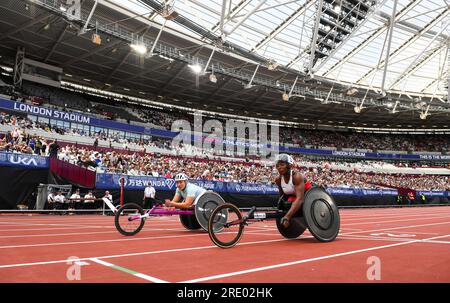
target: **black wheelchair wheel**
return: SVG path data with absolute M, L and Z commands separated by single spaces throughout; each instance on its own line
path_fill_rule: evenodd
M 144 215 L 145 213 L 142 207 L 137 204 L 133 203 L 128 203 L 120 207 L 115 215 L 115 226 L 118 231 L 123 235 L 128 236 L 132 236 L 138 233 L 143 227 L 145 222 L 145 218 L 140 218 L 134 219 L 132 218 Z
M 180 221 L 185 228 L 189 230 L 197 230 L 201 228 L 201 226 L 194 215 L 191 215 L 184 214 L 180 215 L 179 216 Z
M 231 204 L 222 204 L 215 208 L 211 214 L 208 221 L 208 231 L 210 238 L 216 246 L 223 248 L 230 248 L 236 245 L 239 241 L 243 233 L 244 225 L 242 221 L 242 215 L 239 209 L 235 205 Z
M 296 217 L 292 218 L 288 228 L 285 228 L 281 223 L 281 218 L 277 218 L 276 221 L 276 225 L 278 230 L 282 236 L 288 239 L 293 239 L 297 238 L 301 235 L 303 234 L 307 227 L 303 217 Z

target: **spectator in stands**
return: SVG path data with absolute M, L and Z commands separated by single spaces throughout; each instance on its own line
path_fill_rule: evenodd
M 96 205 L 95 202 L 96 197 L 94 195 L 92 191 L 89 191 L 84 197 L 84 208 L 87 209 L 91 209 L 95 208 Z
M 6 134 L 5 139 L 5 143 L 9 143 L 11 144 L 13 143 L 13 139 L 12 134 L 9 130 Z
M 414 203 L 415 198 L 414 193 L 410 191 L 410 193 L 409 191 L 407 195 L 408 199 L 408 203 L 409 205 L 413 205 Z
M 55 203 L 56 209 L 61 210 L 65 209 L 65 197 L 62 193 L 62 191 L 58 191 L 57 194 L 54 199 Z M 63 213 L 61 212 L 60 214 L 62 215 Z
M 105 193 L 103 197 L 104 198 L 108 199 L 111 203 L 111 205 L 113 205 L 117 209 L 121 206 L 119 205 L 117 206 L 114 204 L 113 197 L 110 193 L 109 191 L 105 191 Z M 110 209 L 110 208 L 107 204 L 106 206 L 104 201 L 101 203 L 104 203 L 103 207 L 107 210 L 106 215 L 114 215 L 114 212 L 109 211 Z
M 114 204 L 113 202 L 113 198 L 109 191 L 105 191 L 104 199 L 105 198 L 107 198 L 110 202 Z
M 48 149 L 47 143 L 44 139 L 44 138 L 41 137 L 40 140 L 41 144 L 42 142 L 41 153 L 39 153 L 43 156 L 45 156 L 47 153 L 47 147 Z
M 156 202 L 155 199 L 156 191 L 154 187 L 149 183 L 148 184 L 144 190 L 143 204 L 145 209 L 149 209 L 153 207 L 154 203 Z
M 80 190 L 78 189 L 76 189 L 75 193 L 74 193 L 70 196 L 69 209 L 69 210 L 80 209 L 81 201 Z
M 52 210 L 56 209 L 55 199 L 57 192 L 54 190 L 52 190 L 48 196 L 47 198 L 47 202 L 44 208 L 45 209 L 52 209 Z
M 52 158 L 57 158 L 58 154 L 59 146 L 57 140 L 55 139 L 49 146 L 49 156 Z
M 426 197 L 422 192 L 420 195 L 420 201 L 422 204 L 426 204 Z
M 94 144 L 93 144 L 95 152 L 97 150 L 99 142 L 98 143 L 98 138 L 95 138 Z

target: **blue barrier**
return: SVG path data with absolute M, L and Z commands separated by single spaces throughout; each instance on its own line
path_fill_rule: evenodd
M 49 168 L 49 157 L 43 157 L 35 155 L 23 154 L 4 152 L 0 152 L 0 166 L 12 166 L 16 167 L 39 168 Z
M 335 188 L 329 187 L 331 188 L 327 188 L 327 190 L 330 194 L 335 195 L 341 195 L 362 196 L 396 196 L 398 195 L 398 191 L 394 189 L 371 189 L 349 188 Z
M 124 176 L 124 185 L 125 189 L 136 190 L 143 190 L 149 183 L 158 190 L 174 191 L 176 187 L 174 179 L 163 178 L 161 177 L 139 176 L 131 176 L 115 174 L 97 174 L 96 188 L 101 189 L 116 189 L 120 188 L 120 178 Z M 215 191 L 221 193 L 221 192 L 245 194 L 278 194 L 278 189 L 273 186 L 261 184 L 225 182 L 196 180 L 191 180 L 189 181 L 206 189 Z
M 132 190 L 143 190 L 146 186 L 150 184 L 157 190 L 174 191 L 176 187 L 174 180 L 160 177 L 140 176 L 131 176 L 116 174 L 98 174 L 97 175 L 96 185 L 97 189 L 120 189 L 119 179 L 124 176 L 124 181 L 125 189 Z M 226 192 L 227 193 L 255 195 L 255 194 L 274 195 L 278 195 L 278 187 L 271 185 L 248 183 L 224 182 L 196 180 L 189 181 L 209 190 L 213 190 L 220 193 Z M 326 189 L 331 195 L 367 196 L 397 196 L 398 192 L 394 189 L 371 189 L 349 188 L 338 188 L 330 187 Z M 427 196 L 435 196 L 450 197 L 450 191 L 417 191 L 418 194 L 424 193 Z

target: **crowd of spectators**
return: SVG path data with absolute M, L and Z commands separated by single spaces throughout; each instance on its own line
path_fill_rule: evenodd
M 382 134 L 375 134 L 318 130 L 312 130 L 283 127 L 279 128 L 279 137 L 281 144 L 292 144 L 297 146 L 318 148 L 322 147 L 345 148 L 356 150 L 363 150 L 380 151 L 385 150 L 404 151 L 439 152 L 450 153 L 450 135 L 436 135 L 428 134 L 424 135 Z M 174 108 L 168 109 L 151 108 L 137 105 L 126 105 L 130 110 L 126 111 L 122 105 L 126 104 L 127 98 L 121 101 L 117 99 L 100 97 L 62 89 L 51 88 L 36 84 L 25 82 L 22 93 L 29 98 L 31 96 L 37 96 L 48 101 L 48 105 L 63 107 L 68 111 L 72 109 L 102 115 L 108 118 L 150 123 L 149 125 L 153 125 L 170 130 L 174 121 L 179 120 L 188 120 L 193 128 L 194 117 L 192 112 L 185 111 Z M 208 119 L 216 119 L 226 126 L 226 117 L 214 115 L 210 118 L 203 114 L 203 123 Z M 132 116 L 129 111 L 134 112 Z
M 73 146 L 66 146 L 59 152 L 59 158 L 74 164 L 95 168 L 100 172 L 120 173 L 138 176 L 147 176 L 171 178 L 180 171 L 189 175 L 192 179 L 228 182 L 240 182 L 272 184 L 277 174 L 274 166 L 269 162 L 263 162 L 243 161 L 245 162 L 208 160 L 200 158 L 192 158 L 147 154 L 143 155 L 137 153 L 125 154 L 114 151 L 110 152 L 98 152 L 90 149 Z M 310 180 L 318 184 L 335 187 L 370 188 L 403 187 L 424 190 L 450 190 L 450 177 L 443 175 L 425 175 L 387 174 L 362 173 L 362 172 L 333 169 L 326 165 L 309 167 L 297 165 L 296 169 L 300 171 Z M 297 164 L 307 163 L 307 160 L 297 161 Z
M 205 158 L 191 158 L 175 156 L 135 153 L 128 153 L 117 151 L 97 151 L 94 146 L 90 148 L 71 145 L 67 145 L 59 150 L 58 155 L 59 159 L 101 172 L 120 173 L 131 175 L 146 175 L 171 178 L 178 172 L 184 172 L 194 179 L 229 182 L 242 182 L 271 184 L 277 174 L 272 164 L 262 161 L 227 161 L 209 160 Z M 367 188 L 400 187 L 427 190 L 445 190 L 450 189 L 450 180 L 448 176 L 436 175 L 416 176 L 401 174 L 385 174 L 363 173 L 354 169 L 355 163 L 341 161 L 315 160 L 303 157 L 296 157 L 297 168 L 309 179 L 319 184 L 338 187 Z M 6 133 L 0 141 L 0 150 L 7 151 L 41 155 L 50 155 L 52 142 L 41 137 L 28 135 L 25 129 L 17 127 L 11 132 Z M 376 167 L 395 166 L 380 161 L 360 161 L 355 164 Z M 9 118 L 0 115 L 0 121 L 7 122 Z M 167 143 L 152 143 L 171 148 Z M 340 169 L 332 169 L 336 165 L 340 166 Z M 344 170 L 345 166 L 352 170 Z
M 423 134 L 418 135 L 382 134 L 349 133 L 341 132 L 310 130 L 304 130 L 287 128 L 283 128 L 280 132 L 280 142 L 290 143 L 302 147 L 311 146 L 316 148 L 323 147 L 348 148 L 356 150 L 367 150 L 378 151 L 382 150 L 413 151 L 419 151 L 442 152 L 450 151 L 450 135 L 441 135 Z

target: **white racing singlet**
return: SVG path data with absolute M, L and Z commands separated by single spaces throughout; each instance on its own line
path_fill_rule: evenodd
M 281 186 L 284 194 L 287 195 L 294 195 L 295 193 L 295 187 L 293 183 L 293 178 L 292 176 L 293 172 L 291 169 L 290 174 L 290 175 L 288 183 L 285 182 L 284 177 L 285 176 L 281 176 Z

